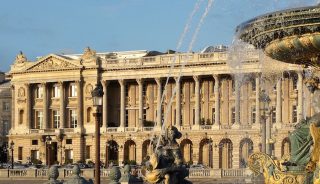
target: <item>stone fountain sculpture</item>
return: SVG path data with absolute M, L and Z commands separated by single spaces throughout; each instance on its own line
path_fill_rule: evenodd
M 68 184 L 93 184 L 93 181 L 91 179 L 88 181 L 82 177 L 80 175 L 80 169 L 78 165 L 75 165 L 73 168 L 72 172 L 72 176 L 68 179 L 69 180 L 63 183 Z
M 248 165 L 253 172 L 257 174 L 262 173 L 265 179 L 265 183 L 271 184 L 290 183 L 298 184 L 309 183 L 320 184 L 320 179 L 319 175 L 320 165 L 319 161 L 320 151 L 320 91 L 319 80 L 320 72 L 319 68 L 320 64 L 320 5 L 305 7 L 280 11 L 260 16 L 246 22 L 237 27 L 236 33 L 242 41 L 252 44 L 259 49 L 263 49 L 266 55 L 272 58 L 283 62 L 302 65 L 303 67 L 315 70 L 311 75 L 307 76 L 306 84 L 308 88 L 313 94 L 313 106 L 315 115 L 299 122 L 289 137 L 291 144 L 291 152 L 290 159 L 286 160 L 274 160 L 268 155 L 260 152 L 250 155 Z
M 192 183 L 184 179 L 190 174 L 183 163 L 183 160 L 179 145 L 175 140 L 181 138 L 181 134 L 176 127 L 172 126 L 168 126 L 166 130 L 165 134 L 161 136 L 159 144 L 157 144 L 157 139 L 153 139 L 152 142 L 153 146 L 156 148 L 155 152 L 151 155 L 149 160 L 150 168 L 148 173 L 146 174 L 145 179 L 147 182 L 155 184 L 187 184 Z
M 48 172 L 48 177 L 49 181 L 48 181 L 43 184 L 62 184 L 62 182 L 58 181 L 57 178 L 59 177 L 59 173 L 58 168 L 57 166 L 51 166 Z

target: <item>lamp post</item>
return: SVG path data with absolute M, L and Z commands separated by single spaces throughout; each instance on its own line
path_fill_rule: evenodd
M 46 136 L 46 140 L 47 150 L 47 164 L 49 169 L 51 165 L 51 151 L 50 147 L 51 149 L 52 138 L 50 136 Z
M 261 139 L 262 145 L 262 149 L 261 151 L 270 155 L 271 154 L 270 151 L 271 151 L 269 142 L 271 131 L 271 126 L 269 121 L 267 122 L 268 117 L 269 119 L 269 110 L 270 98 L 265 91 L 266 90 L 262 90 L 259 99 L 260 107 L 262 107 L 261 127 L 262 135 Z
M 14 149 L 14 144 L 13 139 L 10 143 L 10 147 L 9 148 L 11 151 L 11 169 L 14 169 L 14 153 L 13 155 Z
M 92 92 L 92 94 L 93 106 L 96 107 L 96 112 L 94 113 L 95 119 L 95 143 L 96 141 L 95 148 L 95 184 L 100 184 L 100 127 L 101 111 L 101 107 L 103 103 L 103 90 L 102 86 L 100 82 L 98 82 L 95 88 Z

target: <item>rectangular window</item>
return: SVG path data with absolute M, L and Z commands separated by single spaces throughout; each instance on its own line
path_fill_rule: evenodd
M 3 102 L 3 111 L 7 112 L 10 111 L 10 103 L 8 102 Z
M 3 135 L 8 135 L 9 127 L 9 121 L 7 120 L 3 120 Z
M 215 120 L 216 122 L 215 117 L 215 112 L 216 114 L 215 109 L 216 108 L 212 108 L 212 124 L 215 124 Z
M 18 160 L 22 160 L 23 158 L 23 147 L 18 147 Z
M 38 145 L 38 140 L 32 140 L 32 145 Z
M 235 82 L 236 81 L 232 80 L 232 94 L 235 95 Z
M 70 110 L 70 128 L 77 128 L 77 111 L 75 109 L 71 109 L 73 110 Z
M 235 122 L 235 107 L 232 107 L 231 110 L 232 113 L 231 122 L 233 125 Z
M 143 88 L 142 93 L 144 97 L 145 97 L 147 93 L 147 85 L 141 84 L 143 85 L 142 90 Z
M 66 144 L 72 144 L 72 139 L 66 139 Z
M 39 98 L 37 99 L 42 98 L 43 98 L 43 87 L 39 85 L 38 87 L 37 85 L 36 94 L 36 98 Z
M 126 110 L 125 113 L 125 126 L 128 127 L 128 110 Z
M 60 89 L 58 85 L 55 85 L 53 88 L 53 98 L 59 98 L 60 96 Z
M 271 118 L 272 123 L 276 123 L 276 109 L 273 105 L 271 113 L 271 116 L 272 120 Z
M 39 159 L 39 150 L 31 150 L 31 161 L 36 160 L 34 159 Z
M 176 108 L 174 111 L 173 120 L 175 126 L 176 124 Z
M 43 127 L 43 112 L 41 111 L 36 111 L 36 119 L 35 126 L 36 124 L 35 128 L 38 129 L 42 129 Z
M 92 158 L 90 156 L 90 150 L 91 146 L 86 146 L 86 154 L 85 158 L 88 159 Z
M 295 105 L 293 106 L 292 107 L 292 119 L 293 123 L 296 123 L 297 121 L 297 106 Z
M 193 122 L 192 120 L 194 126 L 195 124 L 195 109 L 193 109 Z
M 143 109 L 143 120 L 146 120 L 147 118 L 147 110 L 145 109 Z
M 70 86 L 70 96 L 72 97 L 76 97 L 77 95 L 77 88 L 76 84 L 72 83 Z
M 72 149 L 68 149 L 66 150 L 65 151 L 65 158 L 67 162 L 73 162 L 73 150 Z
M 251 124 L 254 124 L 256 121 L 256 108 L 254 105 L 251 109 Z
M 60 111 L 58 110 L 53 110 L 53 128 L 59 128 L 60 126 Z
M 293 86 L 293 90 L 297 90 L 297 85 L 298 81 L 297 77 L 293 77 L 292 80 Z
M 256 81 L 254 80 L 251 81 L 251 86 L 252 92 L 255 92 L 256 90 Z

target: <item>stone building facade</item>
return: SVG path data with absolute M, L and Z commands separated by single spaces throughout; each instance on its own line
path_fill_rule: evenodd
M 9 132 L 11 124 L 11 98 L 10 81 L 5 79 L 5 73 L 1 72 L 0 73 L 0 146 L 1 146 L 7 143 L 7 136 Z
M 13 123 L 9 138 L 14 141 L 14 159 L 25 162 L 29 159 L 38 159 L 46 162 L 50 151 L 50 159 L 61 163 L 94 160 L 95 146 L 94 138 L 95 110 L 92 104 L 91 92 L 100 80 L 104 89 L 101 129 L 101 161 L 107 163 L 122 163 L 133 159 L 139 164 L 151 152 L 150 141 L 154 135 L 160 135 L 162 121 L 177 126 L 183 135 L 179 142 L 186 162 L 195 164 L 200 163 L 213 168 L 240 168 L 246 166 L 247 155 L 262 148 L 262 113 L 259 97 L 262 91 L 261 68 L 257 54 L 251 50 L 246 51 L 245 58 L 241 63 L 241 75 L 247 79 L 240 82 L 234 78 L 232 66 L 228 64 L 228 52 L 222 48 L 202 53 L 166 53 L 139 51 L 97 53 L 87 47 L 83 54 L 65 55 L 51 54 L 30 62 L 22 52 L 18 55 L 8 75 L 11 79 L 12 99 L 13 104 L 12 119 Z M 287 64 L 287 71 L 270 92 L 270 115 L 266 120 L 272 126 L 267 133 L 267 142 L 274 144 L 272 152 L 276 157 L 281 157 L 289 152 L 288 133 L 293 130 L 293 124 L 303 117 L 313 115 L 309 101 L 305 96 L 309 93 L 303 85 L 303 74 L 297 66 Z M 53 139 L 49 150 L 46 141 L 47 135 Z

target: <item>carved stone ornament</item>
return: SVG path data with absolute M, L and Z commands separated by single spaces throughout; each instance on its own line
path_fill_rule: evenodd
M 25 89 L 22 87 L 20 87 L 18 91 L 18 97 L 24 97 L 25 95 Z
M 89 48 L 91 47 L 86 47 L 84 50 L 84 52 L 81 58 L 81 59 L 86 60 L 92 59 L 96 57 L 96 51 Z
M 86 91 L 85 91 L 87 95 L 91 95 L 92 89 L 93 91 L 93 86 L 90 84 L 89 83 L 86 87 Z
M 37 71 L 44 70 L 55 70 L 60 69 L 73 68 L 77 67 L 77 66 L 70 63 L 66 61 L 61 60 L 53 58 L 54 57 L 50 57 L 43 61 L 42 61 L 36 65 L 30 68 L 29 70 L 33 70 Z
M 24 63 L 28 60 L 27 59 L 25 55 L 24 55 L 22 51 L 20 51 L 18 55 L 17 55 L 15 59 L 15 63 L 19 64 Z

